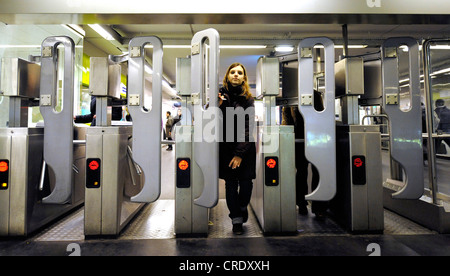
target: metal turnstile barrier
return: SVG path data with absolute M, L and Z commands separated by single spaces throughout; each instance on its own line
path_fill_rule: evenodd
M 336 154 L 335 105 L 334 101 L 335 97 L 334 62 L 334 44 L 329 38 L 322 37 L 302 39 L 298 46 L 299 75 L 298 102 L 299 110 L 304 119 L 305 127 L 305 156 L 318 170 L 320 177 L 319 183 L 316 189 L 312 193 L 305 196 L 306 200 L 328 201 L 334 197 L 336 192 Z M 325 110 L 318 112 L 314 106 L 314 72 L 313 47 L 318 44 L 324 45 L 325 57 L 324 61 L 325 67 L 325 85 L 324 102 Z
M 133 129 L 131 125 L 112 125 L 111 118 L 111 108 L 109 104 L 113 98 L 120 98 L 120 89 L 121 67 L 120 62 L 126 61 L 126 58 L 117 62 L 115 58 L 90 57 L 90 94 L 96 97 L 96 126 L 87 129 L 86 140 L 86 163 L 84 229 L 85 236 L 117 236 L 120 232 L 144 205 L 143 203 L 134 203 L 130 201 L 131 197 L 136 195 L 141 190 L 143 176 L 139 170 L 139 166 L 134 163 L 131 150 L 131 138 Z
M 275 96 L 279 94 L 279 63 L 277 58 L 262 57 L 258 60 L 257 69 L 257 96 L 264 95 L 264 118 L 263 125 L 257 127 L 256 150 L 257 148 L 256 171 L 257 177 L 254 184 L 251 201 L 252 208 L 262 228 L 265 233 L 288 233 L 297 231 L 297 223 L 295 191 L 295 139 L 293 126 L 284 126 L 276 125 L 275 114 Z
M 220 134 L 217 130 L 219 126 L 219 118 L 217 98 L 218 89 L 219 35 L 215 29 L 207 29 L 194 34 L 191 45 L 191 59 L 177 59 L 177 85 L 184 85 L 178 88 L 179 95 L 182 97 L 183 113 L 182 125 L 176 127 L 175 136 L 176 143 L 175 150 L 176 172 L 175 183 L 175 235 L 207 235 L 209 210 L 217 204 L 219 195 L 218 186 L 218 145 Z M 204 130 L 206 125 L 214 127 L 214 136 Z M 209 42 L 209 52 L 207 52 L 205 42 L 208 38 Z M 209 56 L 209 64 L 206 63 L 205 56 Z M 209 92 L 206 87 L 206 79 L 209 83 Z M 193 126 L 191 114 L 196 122 Z M 205 107 L 207 99 L 210 106 Z M 206 69 L 208 67 L 208 73 L 205 77 Z
M 393 175 L 385 181 L 384 185 L 393 188 L 392 198 L 397 199 L 419 199 L 423 194 L 424 188 L 423 165 L 422 129 L 421 123 L 422 119 L 420 85 L 419 62 L 419 48 L 416 40 L 408 37 L 390 38 L 385 40 L 381 48 L 383 91 L 383 107 L 389 118 L 390 140 L 389 144 L 390 156 L 395 162 L 399 164 L 397 176 Z M 400 109 L 400 103 L 399 72 L 399 62 L 398 51 L 402 51 L 400 46 L 405 45 L 408 47 L 409 71 L 409 82 L 410 104 L 408 109 Z
M 382 180 L 381 137 L 379 126 L 367 126 L 359 125 L 359 111 L 358 98 L 364 94 L 364 68 L 362 58 L 345 58 L 335 64 L 335 77 L 336 95 L 342 105 L 342 121 L 336 125 L 336 134 L 337 190 L 335 198 L 330 203 L 330 209 L 336 217 L 350 232 L 382 232 L 384 228 L 384 218 Z
M 85 133 L 83 128 L 74 128 L 72 122 L 73 118 L 74 64 L 74 44 L 70 37 L 49 37 L 42 42 L 42 66 L 16 58 L 2 60 L 2 93 L 10 98 L 10 112 L 8 127 L 0 129 L 0 176 L 1 180 L 0 189 L 0 236 L 25 236 L 38 229 L 83 203 L 84 197 L 82 184 L 84 177 L 85 148 L 83 144 L 74 143 L 73 140 L 84 140 Z M 56 84 L 59 54 L 57 48 L 59 44 L 64 44 L 64 75 L 62 91 L 60 97 L 63 97 L 61 111 L 55 112 L 58 97 Z M 44 121 L 44 127 L 28 127 L 28 107 L 34 105 L 34 100 L 39 99 L 40 108 Z

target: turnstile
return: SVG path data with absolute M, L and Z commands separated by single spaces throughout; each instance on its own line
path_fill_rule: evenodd
M 196 33 L 192 40 L 191 59 L 177 59 L 177 85 L 183 85 L 183 87 L 178 87 L 179 95 L 182 96 L 183 114 L 182 125 L 176 127 L 175 136 L 176 143 L 175 150 L 176 172 L 175 183 L 175 235 L 208 235 L 208 223 L 209 209 L 215 206 L 218 201 L 218 167 L 219 117 L 217 101 L 218 83 L 219 41 L 219 33 L 212 28 Z M 207 53 L 205 41 L 208 38 L 210 47 L 209 52 L 208 74 L 209 88 L 208 94 L 205 85 L 206 57 Z M 205 108 L 206 102 L 205 95 L 209 100 L 209 107 Z M 211 134 L 205 126 L 213 127 Z M 194 123 L 193 125 L 191 115 L 193 115 Z
M 262 228 L 265 233 L 297 232 L 295 185 L 295 139 L 293 126 L 284 126 L 276 125 L 275 112 L 275 96 L 279 94 L 279 63 L 277 58 L 262 57 L 258 60 L 257 69 L 257 96 L 264 95 L 264 115 L 263 124 L 257 127 L 256 140 L 257 157 L 256 162 L 256 177 L 252 194 L 251 203 L 252 208 Z
M 129 83 L 128 104 L 133 121 L 133 126 L 129 125 L 112 126 L 108 110 L 108 98 L 113 97 L 120 98 L 120 64 L 110 58 L 91 58 L 91 94 L 97 96 L 97 114 L 104 114 L 99 120 L 97 116 L 97 126 L 88 129 L 86 137 L 86 188 L 85 221 L 84 231 L 86 236 L 117 236 L 128 223 L 146 203 L 155 201 L 159 197 L 160 185 L 160 161 L 161 149 L 160 144 L 161 138 L 153 132 L 159 133 L 161 117 L 162 44 L 158 37 L 137 37 L 130 40 Z M 145 60 L 144 46 L 149 43 L 154 46 L 153 63 L 153 72 L 152 107 L 150 111 L 144 109 L 144 99 L 146 95 L 144 82 Z
M 2 93 L 10 98 L 9 126 L 5 128 L 0 128 L 0 210 L 0 236 L 25 236 L 67 212 L 83 203 L 84 197 L 81 184 L 84 177 L 84 145 L 73 142 L 73 139 L 83 140 L 85 133 L 83 128 L 74 128 L 72 122 L 73 114 L 72 106 L 73 98 L 74 42 L 68 37 L 49 37 L 42 42 L 42 66 L 16 58 L 2 60 Z M 54 112 L 57 95 L 56 75 L 58 56 L 57 44 L 64 44 L 64 78 L 62 111 Z M 40 94 L 40 109 L 44 119 L 44 127 L 28 127 L 28 107 Z
M 422 118 L 420 86 L 420 75 L 419 48 L 416 40 L 409 37 L 398 37 L 385 40 L 381 48 L 383 92 L 383 107 L 389 119 L 389 125 L 390 135 L 389 144 L 390 156 L 395 162 L 397 171 L 391 169 L 391 177 L 385 180 L 384 186 L 393 191 L 392 196 L 393 199 L 418 199 L 423 195 L 424 189 L 423 164 Z M 405 45 L 408 47 L 409 75 L 409 91 L 410 97 L 409 106 L 406 108 L 400 108 L 399 67 L 399 58 L 398 51 L 402 51 L 400 47 Z
M 120 98 L 120 89 L 121 65 L 110 58 L 90 57 L 90 94 L 96 97 L 96 126 L 87 129 L 86 138 L 86 163 L 84 232 L 85 236 L 110 236 L 118 235 L 123 228 L 135 214 L 139 211 L 143 204 L 129 202 L 125 195 L 128 189 L 128 197 L 137 194 L 141 187 L 141 178 L 134 169 L 129 167 L 130 159 L 129 152 L 132 125 L 111 126 L 111 107 L 108 103 L 113 98 Z
M 362 58 L 347 58 L 335 63 L 335 76 L 336 96 L 339 100 L 342 109 L 341 116 L 342 121 L 337 123 L 336 127 L 337 137 L 336 141 L 337 183 L 337 190 L 336 197 L 330 202 L 330 208 L 338 220 L 349 230 L 353 232 L 382 232 L 384 228 L 384 215 L 382 195 L 382 171 L 381 148 L 381 137 L 379 126 L 369 126 L 359 125 L 359 109 L 358 100 L 359 96 L 364 94 L 364 70 Z

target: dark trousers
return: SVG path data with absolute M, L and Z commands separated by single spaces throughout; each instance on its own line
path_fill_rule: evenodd
M 302 205 L 308 205 L 305 199 L 305 195 L 308 194 L 308 185 L 307 181 L 308 177 L 308 165 L 311 163 L 306 159 L 305 154 L 304 143 L 296 143 L 295 149 L 296 153 L 295 161 L 297 170 L 296 175 L 296 203 L 299 207 Z M 328 203 L 320 201 L 312 201 L 312 213 L 321 212 L 325 212 L 328 207 Z M 319 183 L 319 173 L 315 166 L 311 164 L 312 173 L 312 177 L 311 188 L 313 192 L 316 189 Z
M 229 216 L 232 220 L 234 224 L 243 222 L 244 213 L 247 212 L 247 206 L 250 201 L 252 192 L 253 184 L 251 179 L 247 180 L 227 179 L 225 180 L 226 196 L 226 200 L 227 206 L 230 212 Z

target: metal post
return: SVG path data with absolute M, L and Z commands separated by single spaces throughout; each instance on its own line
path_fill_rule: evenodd
M 431 192 L 433 204 L 437 204 L 437 186 L 436 165 L 435 146 L 433 136 L 432 137 L 433 131 L 432 125 L 433 117 L 433 111 L 431 89 L 432 91 L 431 82 L 431 57 L 430 48 L 431 40 L 426 40 L 423 44 L 423 53 L 424 75 L 424 90 L 425 94 L 426 116 L 427 140 L 428 138 L 427 149 L 428 158 L 429 184 Z

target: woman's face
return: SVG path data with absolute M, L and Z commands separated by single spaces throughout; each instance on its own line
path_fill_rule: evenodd
M 241 85 L 244 81 L 244 70 L 241 65 L 234 67 L 229 71 L 228 78 L 229 82 L 234 86 L 236 86 Z

